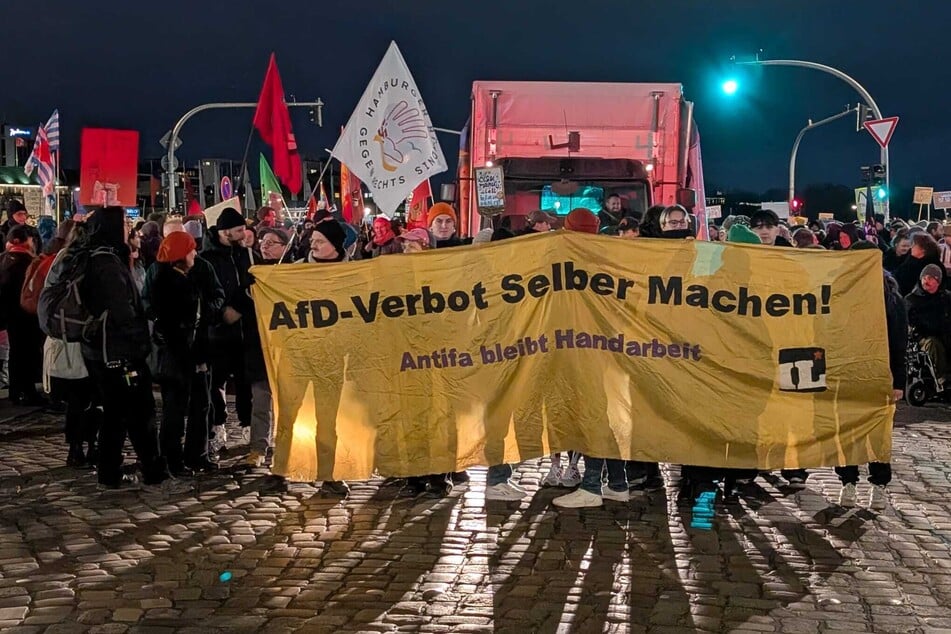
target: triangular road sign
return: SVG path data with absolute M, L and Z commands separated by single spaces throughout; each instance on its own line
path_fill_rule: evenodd
M 870 134 L 882 148 L 887 147 L 893 134 L 900 117 L 889 117 L 878 120 L 872 120 L 864 122 L 864 126 Z

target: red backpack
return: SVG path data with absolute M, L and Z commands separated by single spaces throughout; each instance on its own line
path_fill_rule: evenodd
M 21 290 L 20 301 L 21 308 L 25 311 L 33 315 L 37 314 L 37 308 L 40 295 L 45 285 L 46 279 L 55 259 L 55 255 L 41 255 L 32 261 L 25 274 L 24 283 Z

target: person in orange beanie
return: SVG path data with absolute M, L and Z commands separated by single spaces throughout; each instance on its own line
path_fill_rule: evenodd
M 567 216 L 564 225 L 565 230 L 588 233 L 597 234 L 599 229 L 600 221 L 591 211 L 585 208 L 574 208 Z
M 201 297 L 200 288 L 187 272 L 194 266 L 196 255 L 196 241 L 187 232 L 175 231 L 163 239 L 157 254 L 157 272 L 148 290 L 151 309 L 155 317 L 151 366 L 154 380 L 160 384 L 163 404 L 159 443 L 170 473 L 177 477 L 185 477 L 207 465 L 208 418 L 206 407 L 200 416 L 190 412 L 190 404 L 197 390 L 208 392 L 208 346 L 206 329 L 199 327 Z
M 176 231 L 165 237 L 160 245 L 156 260 L 161 263 L 166 263 L 175 265 L 182 261 L 186 265 L 175 267 L 180 269 L 184 268 L 183 273 L 187 273 L 193 265 L 197 247 L 195 240 L 191 235 L 183 231 Z
M 443 202 L 438 202 L 429 209 L 427 216 L 427 224 L 436 240 L 435 248 L 451 247 L 471 243 L 471 240 L 461 240 L 457 235 L 457 229 L 458 217 L 456 212 L 450 204 Z

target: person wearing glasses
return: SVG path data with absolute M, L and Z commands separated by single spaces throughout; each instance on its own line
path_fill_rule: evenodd
M 695 235 L 690 226 L 690 221 L 687 210 L 682 205 L 672 205 L 665 208 L 660 215 L 661 237 L 667 239 L 678 239 L 693 238 Z
M 274 227 L 267 227 L 262 229 L 258 233 L 258 245 L 264 264 L 286 263 L 289 258 L 287 246 L 290 239 L 287 232 L 282 229 Z

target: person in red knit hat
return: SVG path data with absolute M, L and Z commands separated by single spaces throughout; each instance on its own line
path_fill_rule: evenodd
M 206 329 L 199 328 L 201 297 L 200 289 L 188 273 L 195 264 L 197 241 L 185 231 L 175 231 L 163 239 L 157 254 L 158 269 L 149 290 L 149 301 L 155 320 L 153 339 L 155 343 L 152 361 L 154 379 L 160 384 L 162 396 L 162 417 L 159 437 L 161 452 L 172 475 L 178 477 L 192 475 L 192 469 L 207 463 L 208 417 L 190 415 L 186 421 L 191 396 L 198 382 L 206 392 L 208 379 L 208 350 Z

